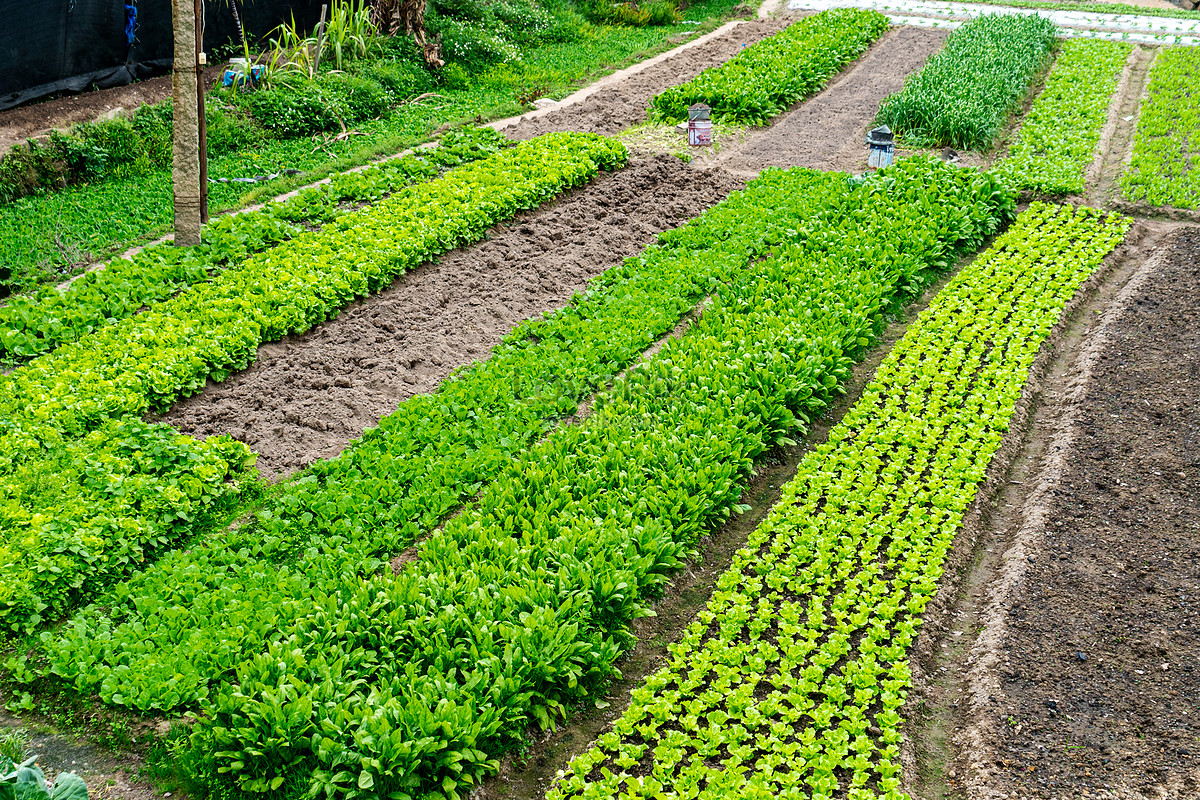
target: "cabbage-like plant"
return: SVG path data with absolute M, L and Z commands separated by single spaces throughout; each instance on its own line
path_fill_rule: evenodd
M 0 756 L 0 800 L 87 800 L 88 793 L 84 779 L 72 772 L 59 773 L 52 786 L 47 784 L 43 771 L 36 765 L 37 755 L 17 764 L 6 756 Z

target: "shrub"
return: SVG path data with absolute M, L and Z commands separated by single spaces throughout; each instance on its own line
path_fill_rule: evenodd
M 274 88 L 258 91 L 244 95 L 244 104 L 261 125 L 283 137 L 299 137 L 337 128 L 337 115 L 328 106 L 321 90 L 316 82 L 304 80 L 291 83 L 281 83 Z
M 357 73 L 364 78 L 380 85 L 389 95 L 389 104 L 394 104 L 432 89 L 434 84 L 432 76 L 427 70 L 416 64 L 404 61 L 377 61 L 366 65 Z
M 320 91 L 326 102 L 338 119 L 347 124 L 375 118 L 386 112 L 390 104 L 388 93 L 379 83 L 360 76 L 337 72 L 320 75 L 317 80 Z
M 681 20 L 677 3 L 672 0 L 657 0 L 649 3 L 633 2 L 614 2 L 610 0 L 588 0 L 582 6 L 583 13 L 590 20 L 599 24 L 620 25 L 635 27 L 673 24 Z

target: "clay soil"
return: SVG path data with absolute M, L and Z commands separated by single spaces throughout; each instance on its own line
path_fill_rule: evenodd
M 590 279 L 642 250 L 659 232 L 682 224 L 742 185 L 739 179 L 719 171 L 695 169 L 670 156 L 649 156 L 596 180 L 545 208 L 526 213 L 493 231 L 489 240 L 453 252 L 402 276 L 388 289 L 343 311 L 338 317 L 305 334 L 260 347 L 256 364 L 220 384 L 210 384 L 202 394 L 183 402 L 160 419 L 196 437 L 228 432 L 260 453 L 258 467 L 265 476 L 277 476 L 338 453 L 407 397 L 432 391 L 457 367 L 483 358 L 518 323 L 564 305 Z

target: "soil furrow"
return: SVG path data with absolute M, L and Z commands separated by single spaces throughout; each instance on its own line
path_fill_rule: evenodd
M 1091 205 L 1104 207 L 1117 198 L 1118 182 L 1131 158 L 1139 111 L 1147 93 L 1149 72 L 1159 49 L 1139 46 L 1133 48 L 1119 83 L 1115 98 L 1110 106 L 1108 119 L 1101 135 L 1097 156 L 1087 175 L 1088 200 Z
M 717 163 L 740 174 L 754 175 L 766 167 L 787 167 L 798 166 L 835 171 L 862 172 L 866 167 L 867 152 L 864 138 L 883 99 L 901 88 L 908 75 L 919 69 L 932 54 L 940 49 L 948 31 L 910 27 L 898 27 L 891 30 L 820 93 L 780 117 L 768 128 L 752 132 L 746 141 L 722 154 Z
M 1020 528 L 1006 562 L 1021 565 L 1006 594 L 994 596 L 990 613 L 1001 617 L 995 648 L 1004 655 L 993 676 L 996 702 L 973 721 L 985 731 L 987 769 L 976 772 L 977 796 L 1078 797 L 1085 791 L 1114 798 L 1185 798 L 1200 795 L 1200 697 L 1195 676 L 1200 664 L 1194 645 L 1200 638 L 1200 414 L 1193 400 L 1200 392 L 1200 229 L 1188 228 L 1171 238 L 1129 283 L 1082 352 L 1079 369 L 1054 417 L 1061 430 L 1020 514 Z
M 641 251 L 660 232 L 691 219 L 741 185 L 739 180 L 717 170 L 697 170 L 668 155 L 635 160 L 628 168 L 601 177 L 550 206 L 527 213 L 496 231 L 490 240 L 451 253 L 402 276 L 390 288 L 345 310 L 341 315 L 305 334 L 262 346 L 253 366 L 177 406 L 160 419 L 193 436 L 230 433 L 260 453 L 259 470 L 266 476 L 285 474 L 319 459 L 335 455 L 409 396 L 433 391 L 457 367 L 484 358 L 517 323 L 564 305 L 589 279 Z

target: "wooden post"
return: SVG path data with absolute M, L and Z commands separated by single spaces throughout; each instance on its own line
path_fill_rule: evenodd
M 201 203 L 199 179 L 199 136 L 197 90 L 197 37 L 194 0 L 172 0 L 172 11 L 174 38 L 173 87 L 173 129 L 174 242 L 178 246 L 191 246 L 201 243 Z
M 205 225 L 208 220 L 208 184 L 207 143 L 204 71 L 206 60 L 203 50 L 204 26 L 203 0 L 195 0 L 196 52 L 198 123 L 199 184 L 200 196 L 200 222 Z
M 326 21 L 327 4 L 323 4 L 317 29 L 316 42 L 316 51 L 313 64 L 312 75 L 314 78 L 319 69 L 319 65 L 322 53 Z

